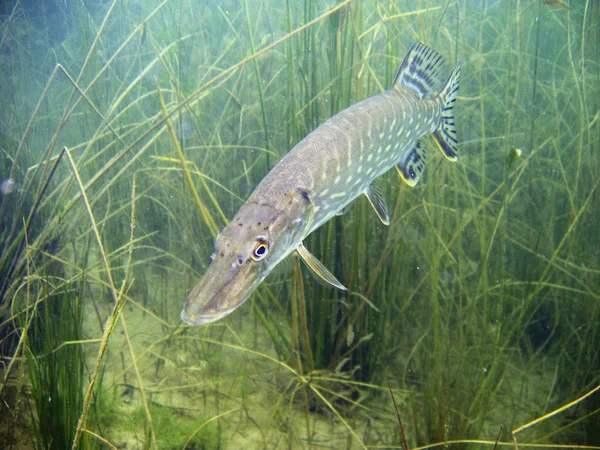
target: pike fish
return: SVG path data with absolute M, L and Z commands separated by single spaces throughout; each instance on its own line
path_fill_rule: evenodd
M 372 184 L 375 179 L 395 166 L 402 180 L 411 186 L 416 186 L 423 173 L 427 157 L 421 138 L 430 132 L 448 161 L 457 161 L 457 143 L 453 109 L 459 88 L 460 61 L 443 83 L 444 63 L 440 55 L 425 44 L 417 42 L 408 51 L 389 90 L 359 102 L 338 113 L 309 134 L 281 159 L 264 178 L 227 226 L 217 235 L 211 265 L 187 298 L 180 318 L 189 325 L 209 324 L 226 316 L 244 303 L 275 266 L 295 250 L 314 272 L 328 283 L 340 289 L 346 289 L 326 267 L 304 247 L 303 242 L 308 235 L 341 211 L 358 196 L 365 194 L 381 221 L 388 226 L 390 220 L 383 196 Z

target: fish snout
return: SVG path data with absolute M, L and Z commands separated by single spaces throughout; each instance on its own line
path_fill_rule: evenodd
M 187 297 L 181 315 L 181 319 L 186 323 L 190 325 L 204 325 L 216 321 L 232 312 L 234 308 L 224 308 L 220 306 L 227 295 L 227 285 L 217 290 L 213 289 L 214 283 L 210 282 L 206 275 L 194 288 Z
M 257 270 L 251 270 L 252 264 L 244 264 L 240 265 L 228 263 L 223 264 L 215 260 L 204 276 L 188 295 L 181 313 L 181 319 L 186 323 L 192 325 L 202 325 L 214 322 L 228 315 L 245 302 L 263 278 L 258 276 Z
M 195 326 L 208 324 L 216 321 L 224 317 L 234 310 L 223 311 L 219 314 L 206 315 L 199 312 L 193 312 L 193 304 L 186 300 L 184 307 L 180 315 L 182 321 L 189 325 L 193 325 Z

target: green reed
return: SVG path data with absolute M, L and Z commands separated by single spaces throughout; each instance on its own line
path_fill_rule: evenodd
M 29 369 L 29 378 L 33 407 L 32 415 L 33 429 L 32 439 L 34 447 L 40 449 L 63 449 L 71 447 L 84 399 L 85 382 L 83 345 L 79 342 L 83 337 L 83 312 L 79 293 L 67 286 L 63 291 L 47 297 L 44 303 L 34 308 L 30 314 L 34 315 L 31 320 L 24 314 L 23 323 L 30 323 L 25 352 Z M 88 441 L 84 439 L 79 448 L 87 448 L 92 447 Z

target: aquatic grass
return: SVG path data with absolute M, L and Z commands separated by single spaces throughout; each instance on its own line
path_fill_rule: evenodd
M 96 380 L 100 373 L 100 368 L 109 338 L 119 318 L 123 303 L 122 298 L 128 283 L 128 274 L 133 251 L 133 246 L 135 215 L 135 178 L 134 176 L 131 198 L 131 234 L 129 243 L 128 262 L 120 291 L 116 289 L 111 272 L 110 265 L 104 251 L 103 243 L 96 224 L 95 218 L 90 206 L 86 193 L 75 164 L 67 148 L 66 153 L 78 185 L 88 213 L 99 249 L 110 289 L 114 302 L 113 310 L 106 324 L 95 365 L 85 396 L 80 415 L 72 442 L 72 448 L 77 449 L 85 425 L 92 392 L 93 392 Z M 136 365 L 136 373 L 142 394 L 142 398 L 148 422 L 152 423 L 148 405 L 143 392 L 143 385 Z M 131 343 L 123 317 L 121 317 L 124 330 L 132 355 Z M 154 447 L 156 447 L 155 436 L 150 428 L 150 437 Z M 135 357 L 133 361 L 135 367 Z
M 259 96 L 260 108 L 264 138 L 264 148 L 268 151 L 266 152 L 267 160 L 267 167 L 271 166 L 269 155 L 270 143 L 269 132 L 264 97 L 262 76 L 259 69 L 256 57 L 252 62 L 253 67 L 256 80 L 257 91 Z M 246 18 L 246 29 L 248 36 L 250 54 L 255 54 L 255 48 L 253 34 L 254 33 L 249 12 L 248 1 L 244 0 L 244 10 Z
M 353 428 L 348 422 L 340 413 L 338 409 L 331 404 L 330 400 L 325 397 L 322 393 L 328 391 L 326 384 L 328 382 L 338 383 L 345 380 L 343 378 L 339 379 L 329 376 L 320 376 L 318 373 L 310 374 L 310 377 L 303 376 L 302 373 L 296 370 L 292 367 L 264 353 L 258 352 L 247 347 L 242 344 L 235 344 L 227 342 L 223 340 L 214 340 L 207 338 L 200 338 L 200 340 L 220 347 L 224 347 L 241 352 L 245 355 L 253 355 L 269 361 L 284 370 L 292 374 L 294 383 L 298 383 L 297 387 L 288 386 L 288 390 L 296 392 L 302 387 L 306 387 L 319 398 L 320 398 L 330 411 L 338 417 L 343 425 L 354 438 L 361 448 L 366 448 L 364 444 Z M 328 392 L 338 398 L 344 398 L 340 394 L 335 391 Z M 307 434 L 311 431 L 307 423 Z M 310 441 L 310 434 L 306 437 Z M 294 394 L 289 397 L 293 400 Z M 350 400 L 349 403 L 356 403 Z M 276 403 L 275 407 L 279 406 Z
M 29 380 L 35 409 L 32 414 L 33 430 L 33 446 L 41 449 L 68 448 L 73 440 L 80 409 L 83 405 L 84 371 L 84 355 L 81 342 L 83 317 L 81 304 L 75 291 L 71 289 L 51 296 L 46 301 L 31 312 L 35 317 L 28 330 L 25 348 L 29 370 Z M 92 442 L 84 440 L 78 448 L 93 448 Z
M 57 170 L 40 202 L 40 238 L 29 235 L 27 258 L 38 252 L 64 267 L 66 284 L 86 280 L 83 301 L 100 319 L 83 323 L 90 338 L 85 353 L 101 341 L 114 301 L 108 273 L 116 280 L 136 278 L 122 293 L 128 336 L 112 333 L 96 383 L 120 393 L 122 378 L 137 380 L 134 398 L 151 409 L 154 401 L 217 421 L 223 447 L 229 430 L 257 430 L 263 447 L 274 441 L 315 448 L 326 416 L 333 436 L 344 432 L 355 446 L 389 447 L 398 424 L 387 395 L 386 377 L 397 395 L 409 446 L 494 447 L 500 423 L 506 416 L 506 430 L 517 430 L 519 443 L 577 443 L 597 413 L 593 394 L 578 404 L 573 417 L 545 415 L 597 386 L 598 265 L 591 250 L 598 244 L 594 224 L 597 202 L 599 129 L 593 102 L 598 87 L 592 22 L 598 13 L 588 2 L 569 14 L 522 2 L 484 3 L 475 13 L 465 4 L 425 1 L 409 11 L 407 3 L 345 2 L 328 8 L 309 0 L 300 5 L 263 1 L 247 12 L 197 8 L 195 2 L 170 0 L 132 14 L 130 5 L 113 2 L 95 30 L 89 20 L 79 22 L 88 44 L 69 42 L 56 49 L 58 66 L 28 126 L 16 130 L 24 143 L 15 170 L 31 178 L 57 163 Z M 192 184 L 218 229 L 231 216 L 268 170 L 266 154 L 273 162 L 321 122 L 349 104 L 387 88 L 405 50 L 417 37 L 430 43 L 449 59 L 463 58 L 463 79 L 457 113 L 461 145 L 461 161 L 451 166 L 428 141 L 431 157 L 425 177 L 415 190 L 402 186 L 393 172 L 381 180 L 393 214 L 390 228 L 381 227 L 364 198 L 308 239 L 307 246 L 352 289 L 347 296 L 316 283 L 296 262 L 289 273 L 270 276 L 250 302 L 224 323 L 204 328 L 181 327 L 177 315 L 187 290 L 202 272 L 212 250 L 211 228 L 189 194 Z M 20 295 L 49 262 L 35 263 L 27 276 L 10 290 L 11 307 L 28 311 Z M 569 39 L 534 39 L 537 28 L 542 36 L 552 23 Z M 131 238 L 132 174 L 137 180 L 135 239 Z M 67 145 L 74 164 L 58 163 L 55 145 Z M 66 239 L 56 251 L 43 248 L 57 233 Z M 142 419 L 160 444 L 159 428 L 143 412 Z M 230 30 L 246 26 L 255 48 Z M 505 160 L 513 147 L 524 152 L 510 167 Z M 110 442 L 110 430 L 82 429 Z M 181 137 L 185 120 L 193 122 L 193 136 Z M 122 29 L 115 44 L 107 45 L 117 23 Z M 505 431 L 500 444 L 518 448 Z M 535 125 L 535 142 L 528 147 L 531 120 Z M 256 404 L 270 405 L 264 421 Z M 53 149 L 46 156 L 33 152 L 35 147 Z M 533 88 L 539 114 L 531 114 Z M 267 82 L 257 91 L 257 72 Z M 269 130 L 270 150 L 265 145 L 264 127 Z M 194 401 L 181 402 L 179 392 Z
M 213 238 L 218 233 L 218 229 L 213 219 L 200 198 L 196 190 L 185 160 L 185 158 L 177 139 L 175 130 L 169 118 L 164 100 L 161 94 L 159 86 L 157 88 L 161 109 L 165 117 L 171 139 L 176 150 L 189 188 L 192 193 L 198 209 L 204 221 L 208 225 Z M 203 178 L 200 179 L 204 182 Z M 206 183 L 204 183 L 204 184 L 206 188 Z

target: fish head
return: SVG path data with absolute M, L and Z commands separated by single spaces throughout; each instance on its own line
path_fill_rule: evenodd
M 226 316 L 246 301 L 253 292 L 276 265 L 280 261 L 298 246 L 301 241 L 304 228 L 299 209 L 303 201 L 301 196 L 284 205 L 280 204 L 249 202 L 244 204 L 233 220 L 215 238 L 215 251 L 211 257 L 212 262 L 204 275 L 188 296 L 181 314 L 182 320 L 191 325 L 202 325 L 216 321 Z

